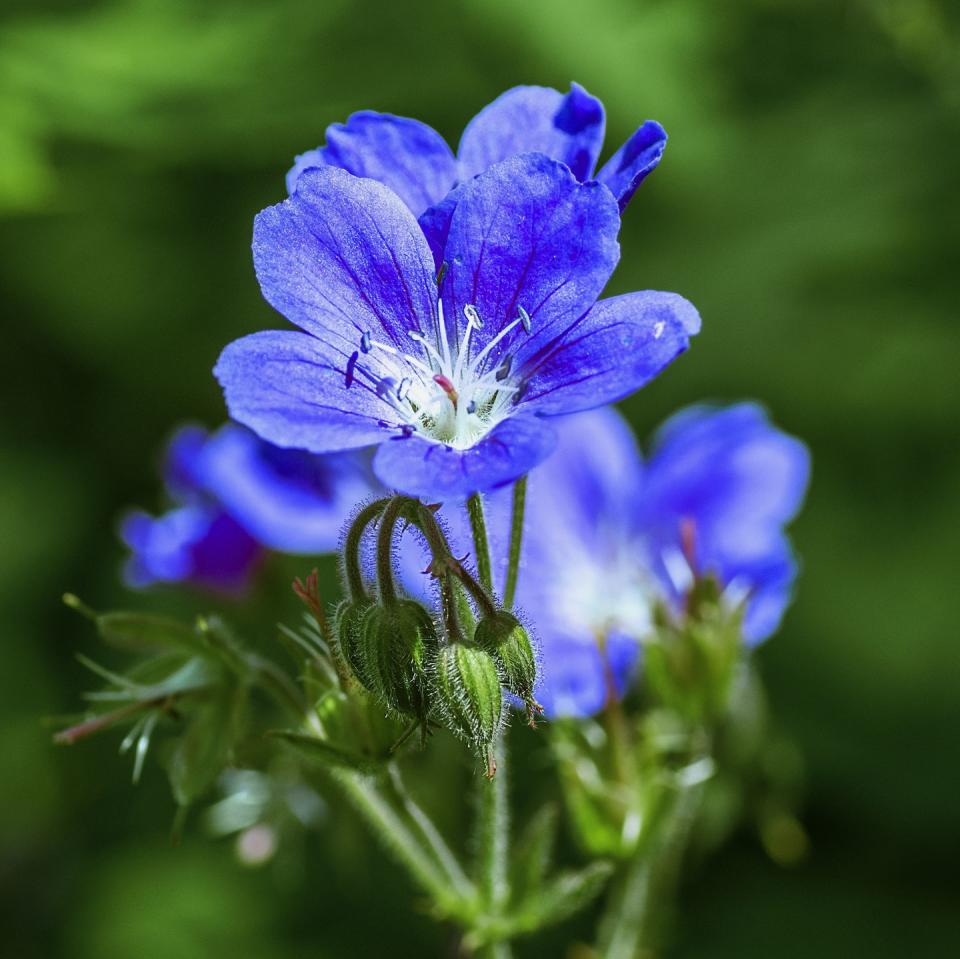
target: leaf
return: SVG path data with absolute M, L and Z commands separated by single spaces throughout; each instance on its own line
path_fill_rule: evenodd
M 530 820 L 513 853 L 513 887 L 516 900 L 521 901 L 534 894 L 539 888 L 549 868 L 558 830 L 558 809 L 552 802 L 541 807 Z
M 533 932 L 562 921 L 585 907 L 600 894 L 615 869 L 611 862 L 599 861 L 591 864 L 580 870 L 563 872 L 541 887 L 523 903 L 510 923 L 514 935 Z
M 367 774 L 382 772 L 385 760 L 372 757 L 352 751 L 344 750 L 314 736 L 285 730 L 272 730 L 266 734 L 272 738 L 280 739 L 292 747 L 307 760 L 329 768 L 348 769 Z
M 99 614 L 95 621 L 101 636 L 108 644 L 120 649 L 137 652 L 152 652 L 165 649 L 175 649 L 193 653 L 206 652 L 207 645 L 203 637 L 192 627 L 170 618 L 149 614 L 119 611 Z
M 168 773 L 176 802 L 181 806 L 189 806 L 207 791 L 227 763 L 239 738 L 247 700 L 247 689 L 242 685 L 225 688 L 213 699 L 199 705 L 192 713 L 188 728 L 177 744 L 168 761 Z

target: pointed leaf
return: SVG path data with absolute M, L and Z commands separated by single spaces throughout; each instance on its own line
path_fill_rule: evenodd
M 267 733 L 268 737 L 280 739 L 292 747 L 307 760 L 329 768 L 348 769 L 367 774 L 383 772 L 384 760 L 339 748 L 317 737 L 286 730 L 274 730 Z

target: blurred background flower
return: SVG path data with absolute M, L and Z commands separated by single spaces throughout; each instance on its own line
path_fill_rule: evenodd
M 454 143 L 467 120 L 513 83 L 582 84 L 606 104 L 608 149 L 626 140 L 642 117 L 657 117 L 672 138 L 662 164 L 634 198 L 621 235 L 624 257 L 608 295 L 641 288 L 682 290 L 704 315 L 704 332 L 676 374 L 653 383 L 623 408 L 641 437 L 682 404 L 757 396 L 782 428 L 811 445 L 817 480 L 791 535 L 804 562 L 803 585 L 779 635 L 756 655 L 781 727 L 799 744 L 808 768 L 806 823 L 813 847 L 805 865 L 784 874 L 747 835 L 713 859 L 688 883 L 675 956 L 943 956 L 956 946 L 960 923 L 951 890 L 960 824 L 954 735 L 960 721 L 952 596 L 959 506 L 956 274 L 960 73 L 958 12 L 943 0 L 740 0 L 724 5 L 695 0 L 568 2 L 483 0 L 405 5 L 236 0 L 8 0 L 0 18 L 0 266 L 4 295 L 0 582 L 4 616 L 0 700 L 4 790 L 0 802 L 0 913 L 5 947 L 13 956 L 82 959 L 341 956 L 404 947 L 407 956 L 442 955 L 447 943 L 403 896 L 380 896 L 379 889 L 405 882 L 335 803 L 299 865 L 237 871 L 230 843 L 214 844 L 189 827 L 181 848 L 168 845 L 169 797 L 151 764 L 134 790 L 110 740 L 56 753 L 36 716 L 70 709 L 89 680 L 70 655 L 90 642 L 89 629 L 56 604 L 65 587 L 101 606 L 147 605 L 119 583 L 115 515 L 127 503 L 157 503 L 150 459 L 174 422 L 222 420 L 222 399 L 210 371 L 223 343 L 276 322 L 258 291 L 248 251 L 253 214 L 284 197 L 284 175 L 295 155 L 317 146 L 327 125 L 365 107 L 421 118 Z M 308 562 L 271 554 L 247 599 L 211 603 L 269 644 L 276 620 L 299 616 L 287 584 Z M 536 743 L 517 735 L 516 788 L 531 808 L 557 789 Z M 469 760 L 452 744 L 420 756 L 424 780 L 442 762 L 451 792 L 472 774 Z M 197 600 L 170 592 L 149 605 L 189 615 Z M 539 948 L 589 932 L 588 914 Z M 452 835 L 455 804 L 431 796 Z M 334 560 L 319 563 L 332 592 Z M 377 924 L 350 921 L 377 908 Z

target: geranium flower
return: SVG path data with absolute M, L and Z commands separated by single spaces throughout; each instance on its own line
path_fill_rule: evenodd
M 695 308 L 676 294 L 642 291 L 596 302 L 619 258 L 617 204 L 607 187 L 579 182 L 566 166 L 539 153 L 506 159 L 457 189 L 444 226 L 440 274 L 425 235 L 404 203 L 383 184 L 330 167 L 303 172 L 293 196 L 256 217 L 253 243 L 255 267 L 266 300 L 302 330 L 262 332 L 238 340 L 225 348 L 215 369 L 232 417 L 274 444 L 322 453 L 378 445 L 373 469 L 384 484 L 410 494 L 445 500 L 505 484 L 524 474 L 551 452 L 555 436 L 542 417 L 594 407 L 620 398 L 644 385 L 685 349 L 700 323 Z
M 125 578 L 131 586 L 141 587 L 160 582 L 187 582 L 227 592 L 243 591 L 266 548 L 289 553 L 322 553 L 336 550 L 341 529 L 358 502 L 380 489 L 370 472 L 368 458 L 349 454 L 323 456 L 271 446 L 243 427 L 228 423 L 212 434 L 198 425 L 179 428 L 169 444 L 164 467 L 165 486 L 176 507 L 157 517 L 138 510 L 127 515 L 121 523 L 121 537 L 133 553 L 125 566 Z
M 642 181 L 657 167 L 668 139 L 660 124 L 648 120 L 623 144 L 595 175 L 595 170 L 604 139 L 605 116 L 603 104 L 575 82 L 566 95 L 547 87 L 519 86 L 507 91 L 482 110 L 466 125 L 456 156 L 439 133 L 418 120 L 370 111 L 355 112 L 344 124 L 333 124 L 325 130 L 326 145 L 298 156 L 287 176 L 288 192 L 294 194 L 300 175 L 307 169 L 330 166 L 342 168 L 355 175 L 376 179 L 391 188 L 418 217 L 443 200 L 458 182 L 464 182 L 502 160 L 522 153 L 539 152 L 565 164 L 580 182 L 595 179 L 611 190 L 622 211 Z
M 783 528 L 798 510 L 808 482 L 809 456 L 805 445 L 775 428 L 758 405 L 744 403 L 721 409 L 694 407 L 671 418 L 657 435 L 649 462 L 643 463 L 635 440 L 625 421 L 612 409 L 596 410 L 565 419 L 558 424 L 559 443 L 554 457 L 531 473 L 517 604 L 538 633 L 543 652 L 543 682 L 537 696 L 553 715 L 588 715 L 601 710 L 608 696 L 611 677 L 621 695 L 630 681 L 642 643 L 651 632 L 653 605 L 663 601 L 678 609 L 693 577 L 682 536 L 691 533 L 696 571 L 717 576 L 731 605 L 746 601 L 743 635 L 746 644 L 755 645 L 777 629 L 790 598 L 797 565 Z M 489 503 L 491 546 L 503 582 L 510 515 L 510 495 L 499 493 Z M 457 511 L 444 511 L 458 550 L 471 551 L 469 532 Z

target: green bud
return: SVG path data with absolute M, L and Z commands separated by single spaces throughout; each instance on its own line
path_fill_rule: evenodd
M 457 735 L 472 744 L 483 760 L 488 763 L 488 775 L 493 776 L 492 745 L 501 727 L 503 704 L 500 677 L 492 656 L 482 649 L 456 642 L 440 649 L 436 660 L 434 692 L 438 713 L 446 726 Z
M 504 610 L 499 610 L 495 615 L 485 617 L 478 623 L 474 636 L 475 643 L 493 657 L 500 671 L 505 687 L 524 702 L 532 726 L 536 714 L 543 711 L 533 696 L 537 675 L 537 658 L 527 630 L 514 615 Z
M 362 630 L 364 616 L 371 607 L 369 602 L 346 599 L 338 605 L 334 619 L 334 632 L 338 648 L 335 652 L 341 661 L 347 666 L 354 676 L 366 689 L 373 691 L 372 680 L 368 673 L 363 652 L 363 634 Z
M 419 603 L 406 598 L 389 605 L 371 606 L 364 612 L 358 649 L 361 666 L 369 682 L 368 687 L 395 711 L 425 720 L 428 710 L 425 688 L 427 670 L 436 655 L 438 644 L 436 628 L 430 613 Z

